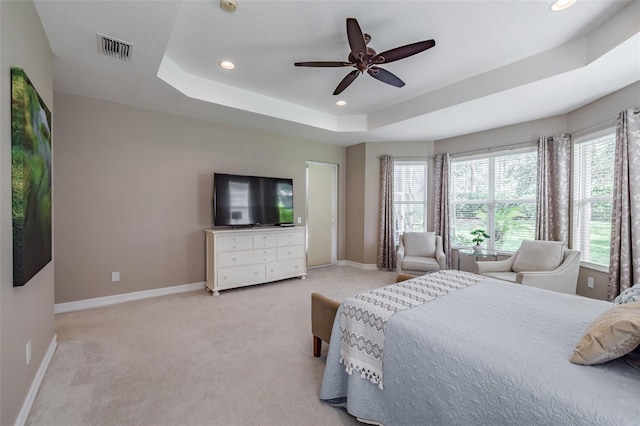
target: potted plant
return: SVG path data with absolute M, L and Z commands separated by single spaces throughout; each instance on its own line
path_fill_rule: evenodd
M 473 236 L 472 241 L 472 242 L 476 243 L 474 247 L 473 245 L 473 250 L 476 252 L 483 250 L 483 247 L 479 244 L 485 241 L 483 240 L 490 238 L 490 236 L 482 229 L 477 229 L 472 231 L 469 233 Z

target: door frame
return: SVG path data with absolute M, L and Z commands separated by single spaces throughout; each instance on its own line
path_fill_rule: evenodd
M 319 265 L 309 268 L 311 269 L 319 267 L 329 266 L 337 264 L 337 252 L 338 204 L 338 164 L 309 160 L 307 160 L 305 168 L 306 180 L 306 215 L 305 222 L 307 225 L 307 236 L 306 241 L 308 254 L 308 247 L 309 241 L 308 237 L 309 229 L 309 165 L 327 167 L 331 169 L 333 178 L 331 204 L 332 202 L 331 241 L 331 264 Z

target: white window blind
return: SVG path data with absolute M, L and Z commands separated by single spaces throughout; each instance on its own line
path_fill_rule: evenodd
M 581 261 L 607 267 L 610 259 L 610 250 L 614 162 L 615 148 L 615 134 L 608 132 L 603 136 L 593 138 L 583 141 L 577 141 L 574 148 L 573 246 L 572 247 L 581 251 Z
M 516 251 L 523 239 L 533 239 L 535 235 L 536 205 L 537 153 L 533 147 L 523 150 L 513 151 L 486 156 L 452 160 L 451 189 L 451 236 L 453 245 L 462 246 L 472 246 L 470 231 L 481 228 L 491 236 L 482 245 L 488 248 L 507 251 Z
M 426 228 L 426 209 L 427 195 L 426 191 L 427 187 L 427 161 L 408 161 L 394 160 L 394 224 L 395 230 L 394 234 L 396 244 L 398 244 L 399 235 L 407 231 L 425 232 Z

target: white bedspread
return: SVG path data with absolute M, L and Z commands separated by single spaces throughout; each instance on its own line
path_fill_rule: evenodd
M 320 396 L 324 400 L 345 406 L 352 415 L 387 425 L 631 425 L 640 424 L 640 372 L 619 359 L 599 366 L 578 366 L 568 361 L 576 344 L 594 318 L 611 307 L 611 303 L 487 279 L 475 285 L 448 294 L 430 302 L 395 314 L 386 322 L 383 364 L 384 390 L 356 375 L 348 375 L 340 363 L 340 345 L 330 345 Z M 335 321 L 331 342 L 340 342 L 340 321 Z
M 341 327 L 341 355 L 340 362 L 344 364 L 347 373 L 358 372 L 362 378 L 367 379 L 383 390 L 382 361 L 384 350 L 384 328 L 388 319 L 396 313 L 431 301 L 441 296 L 477 283 L 483 279 L 478 275 L 456 270 L 445 270 L 387 286 L 350 297 L 343 302 L 340 319 Z

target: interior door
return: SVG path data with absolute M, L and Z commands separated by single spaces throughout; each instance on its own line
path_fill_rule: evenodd
M 307 263 L 308 267 L 326 266 L 335 264 L 337 259 L 337 228 L 336 224 L 337 212 L 337 164 L 307 161 L 307 222 L 308 242 Z

